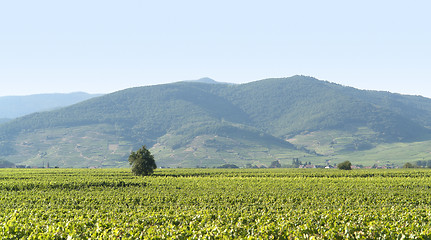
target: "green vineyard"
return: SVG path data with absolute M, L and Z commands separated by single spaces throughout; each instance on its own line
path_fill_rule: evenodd
M 362 170 L 346 171 L 330 169 L 241 169 L 232 170 L 210 169 L 168 169 L 156 170 L 154 175 L 149 177 L 136 177 L 127 169 L 2 169 L 0 173 L 0 239 L 431 239 L 431 171 L 419 169 L 407 170 Z

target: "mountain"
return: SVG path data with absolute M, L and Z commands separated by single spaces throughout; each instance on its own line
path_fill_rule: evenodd
M 6 118 L 0 118 L 0 124 L 10 121 L 12 119 Z
M 10 96 L 0 97 L 0 119 L 4 119 L 3 122 L 7 119 L 11 119 L 23 116 L 32 113 L 36 112 L 52 110 L 57 108 L 64 107 L 70 105 L 95 97 L 102 95 L 100 94 L 91 94 L 80 92 L 74 92 L 76 93 L 62 94 L 40 94 L 24 96 Z
M 187 80 L 182 82 L 190 82 L 199 83 L 216 84 L 231 84 L 233 83 L 218 82 L 213 79 L 206 77 L 205 78 L 201 78 L 197 80 Z
M 347 158 L 358 164 L 399 164 L 406 161 L 428 158 L 431 142 L 430 126 L 431 99 L 383 92 L 360 90 L 304 76 L 296 76 L 288 78 L 267 79 L 244 84 L 214 84 L 210 81 L 198 82 L 183 82 L 127 89 L 95 98 L 53 111 L 31 114 L 0 125 L 0 158 L 15 163 L 36 166 L 49 162 L 50 166 L 71 167 L 127 167 L 127 158 L 131 151 L 143 145 L 147 146 L 155 156 L 158 166 L 169 167 L 213 167 L 225 164 L 269 166 L 272 161 L 278 160 L 283 165 L 290 165 L 294 157 L 302 161 L 323 165 L 329 162 L 333 163 Z

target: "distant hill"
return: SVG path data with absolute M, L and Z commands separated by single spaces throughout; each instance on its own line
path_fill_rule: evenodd
M 213 79 L 206 77 L 205 78 L 201 78 L 197 80 L 191 80 L 181 81 L 184 82 L 190 82 L 199 83 L 216 84 L 231 84 L 233 83 L 220 82 L 216 81 Z
M 431 100 L 423 97 L 401 95 L 384 92 L 359 90 L 305 76 L 295 76 L 288 78 L 267 79 L 244 84 L 207 84 L 213 81 L 184 82 L 126 89 L 53 111 L 31 114 L 0 125 L 0 157 L 14 163 L 36 166 L 49 162 L 50 166 L 71 167 L 126 167 L 128 154 L 142 145 L 147 145 L 156 157 L 158 166 L 171 167 L 213 167 L 225 164 L 269 166 L 272 161 L 277 160 L 284 166 L 291 164 L 293 158 L 298 158 L 302 161 L 322 165 L 348 158 L 358 164 L 399 164 L 405 161 L 429 158 L 427 150 L 431 145 L 430 128 L 431 121 Z M 404 146 L 404 151 L 399 153 L 400 146 Z
M 7 122 L 13 119 L 5 118 L 0 118 L 0 124 Z
M 71 105 L 94 97 L 100 96 L 102 94 L 91 94 L 80 92 L 64 94 L 40 94 L 24 96 L 10 96 L 0 97 L 0 119 L 11 119 L 23 116 L 31 113 L 50 110 Z

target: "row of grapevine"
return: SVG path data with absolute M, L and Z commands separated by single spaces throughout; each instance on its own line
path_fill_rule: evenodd
M 431 172 L 424 170 L 360 170 L 356 171 L 289 169 L 230 170 L 210 169 L 175 169 L 157 170 L 152 177 L 135 177 L 126 169 L 9 169 L 0 171 L 0 239 L 232 239 L 399 239 L 431 239 Z

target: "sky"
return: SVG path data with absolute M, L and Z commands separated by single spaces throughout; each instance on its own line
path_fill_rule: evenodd
M 404 1 L 392 0 L 333 1 L 246 0 L 191 1 L 99 0 L 50 1 L 44 0 L 0 1 L 0 96 L 37 94 L 42 93 L 66 93 L 80 91 L 92 93 L 108 93 L 127 88 L 209 77 L 221 82 L 244 83 L 269 78 L 303 75 L 362 89 L 380 90 L 431 97 L 431 13 L 431 0 Z

